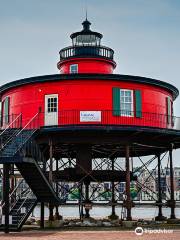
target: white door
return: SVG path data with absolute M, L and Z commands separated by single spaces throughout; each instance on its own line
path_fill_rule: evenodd
M 45 95 L 45 126 L 56 125 L 58 125 L 58 94 L 53 94 L 49 95 Z

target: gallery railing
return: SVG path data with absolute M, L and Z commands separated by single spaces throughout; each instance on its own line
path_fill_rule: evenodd
M 168 129 L 180 130 L 180 117 L 170 116 L 170 115 L 154 113 L 146 112 L 123 111 L 117 110 L 118 111 L 106 110 L 61 110 L 57 112 L 46 112 L 48 113 L 41 112 L 37 114 L 31 118 L 24 118 L 23 115 L 19 117 L 14 118 L 10 124 L 11 128 L 24 129 L 24 128 L 29 129 L 37 129 L 44 126 L 63 126 L 72 125 L 70 126 L 77 125 L 107 125 L 112 126 L 110 125 L 121 126 L 135 126 L 154 127 Z M 2 127 L 2 133 L 7 127 L 6 125 Z
M 153 127 L 169 129 L 173 129 L 180 130 L 180 118 L 164 114 L 151 113 L 147 112 L 120 111 L 104 110 L 88 110 L 90 111 L 84 110 L 85 111 L 79 110 L 60 110 L 58 113 L 54 112 L 44 113 L 40 113 L 39 118 L 40 126 L 56 125 L 60 126 L 71 125 L 107 125 L 130 126 L 138 126 Z
M 59 52 L 60 56 L 60 60 L 64 60 L 71 57 L 79 57 L 83 56 L 83 57 L 87 56 L 94 57 L 101 57 L 106 58 L 112 60 L 113 60 L 114 51 L 111 49 L 107 47 L 103 46 L 71 46 L 63 49 Z

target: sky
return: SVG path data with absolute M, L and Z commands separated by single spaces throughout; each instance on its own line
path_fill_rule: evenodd
M 135 75 L 153 78 L 168 82 L 180 89 L 179 71 L 180 67 L 180 0 L 29 0 L 0 0 L 0 85 L 12 81 L 23 78 L 40 75 L 53 74 L 57 74 L 58 70 L 56 66 L 59 59 L 59 50 L 71 44 L 69 36 L 71 33 L 82 29 L 81 23 L 85 18 L 86 7 L 87 8 L 89 21 L 92 23 L 91 29 L 103 33 L 103 44 L 114 49 L 117 66 L 115 73 L 124 74 Z M 180 96 L 176 101 L 174 107 L 175 116 L 180 116 Z M 180 155 L 180 151 L 177 151 L 176 158 Z

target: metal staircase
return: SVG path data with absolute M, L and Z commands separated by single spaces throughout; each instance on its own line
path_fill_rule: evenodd
M 33 192 L 36 196 L 39 202 L 48 202 L 53 204 L 57 204 L 61 201 L 60 200 L 57 196 L 53 188 L 47 179 L 41 168 L 39 166 L 37 162 L 32 158 L 28 157 L 29 158 L 25 158 L 23 162 L 19 163 L 16 163 L 16 165 L 22 176 L 26 181 Z
M 18 170 L 29 186 L 25 192 L 25 196 L 17 198 L 13 198 L 13 205 L 10 209 L 10 215 L 12 215 L 12 223 L 10 226 L 10 230 L 19 230 L 25 222 L 35 206 L 39 202 L 46 202 L 51 203 L 57 205 L 60 201 L 55 192 L 52 186 L 46 177 L 42 167 L 44 161 L 44 157 L 37 144 L 33 139 L 35 134 L 38 130 L 38 113 L 22 128 L 15 129 L 8 126 L 0 135 L 2 142 L 1 140 L 0 157 L 0 163 L 14 163 Z M 25 209 L 25 213 L 22 213 L 22 209 Z M 11 199 L 13 196 L 11 193 Z
M 9 226 L 11 231 L 19 231 L 30 215 L 34 208 L 37 204 L 38 201 L 36 197 L 30 189 L 28 185 L 26 184 L 24 184 L 24 180 L 21 179 L 21 181 L 19 183 L 10 195 L 10 202 L 9 200 L 10 208 L 9 214 L 10 216 L 10 226 Z M 0 227 L 2 230 L 4 227 L 4 217 L 3 217 L 1 226 Z M 3 208 L 5 204 L 3 204 L 2 208 L 3 210 Z M 25 190 L 24 187 L 24 186 L 26 186 Z

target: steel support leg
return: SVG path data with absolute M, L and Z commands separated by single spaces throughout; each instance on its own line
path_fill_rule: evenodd
M 79 205 L 80 203 L 79 208 L 80 220 L 82 220 L 84 216 L 83 207 L 83 202 L 82 198 L 83 194 L 83 185 L 81 182 L 80 186 L 79 191 L 80 189 L 80 194 Z
M 115 194 L 114 187 L 115 189 L 114 182 L 112 182 L 112 183 L 112 216 L 113 216 L 117 215 L 115 213 Z
M 41 202 L 41 208 L 40 221 L 40 228 L 42 228 L 43 230 L 44 226 L 44 202 Z
M 117 215 L 115 213 L 115 186 L 114 181 L 111 182 L 112 188 L 112 216 L 113 216 Z M 112 163 L 112 170 L 114 174 L 114 158 L 111 159 Z
M 61 220 L 62 218 L 62 217 L 59 213 L 59 209 L 57 204 L 55 207 L 55 214 L 54 219 L 57 220 Z M 56 179 L 56 194 L 58 198 L 59 192 L 58 183 Z M 56 172 L 58 172 L 58 159 L 56 159 Z
M 131 212 L 132 204 L 130 192 L 130 167 L 129 160 L 130 152 L 128 144 L 126 147 L 126 198 L 127 196 L 126 201 L 127 216 L 127 220 L 130 220 L 128 221 L 132 220 Z
M 49 205 L 49 221 L 54 221 L 53 211 L 54 207 L 54 205 L 50 204 Z
M 49 143 L 49 157 L 50 155 L 49 162 L 50 160 L 49 169 L 49 181 L 52 185 L 53 178 L 52 174 L 53 168 L 53 149 L 52 140 L 50 140 Z
M 169 151 L 170 167 L 170 204 L 171 212 L 170 219 L 174 219 L 176 218 L 175 215 L 175 206 L 174 191 L 174 180 L 173 165 L 172 152 L 173 148 L 172 147 Z
M 85 182 L 85 203 L 89 203 L 90 202 L 89 199 L 89 182 Z M 89 210 L 90 209 L 85 208 L 85 218 L 89 218 L 90 217 Z
M 86 205 L 89 204 L 90 204 L 89 195 L 89 187 L 90 183 L 88 179 L 85 178 L 87 177 L 88 178 L 88 176 L 92 169 L 92 154 L 91 145 L 81 144 L 83 145 L 79 145 L 77 149 L 76 167 L 76 170 L 77 174 L 81 175 L 85 180 L 84 179 L 85 191 L 85 202 L 84 200 L 85 208 L 85 217 L 88 218 L 89 218 L 90 214 L 89 213 L 89 209 L 86 208 Z
M 162 213 L 162 194 L 161 179 L 161 161 L 160 154 L 157 155 L 158 163 L 158 199 L 157 203 L 158 207 L 158 217 L 157 215 L 155 219 L 159 221 L 161 221 L 165 219 L 165 218 Z
M 52 175 L 53 167 L 53 146 L 51 138 L 49 141 L 49 154 L 50 158 L 49 161 L 50 159 L 49 172 L 49 181 L 52 185 L 53 181 L 53 177 Z M 53 221 L 54 220 L 53 211 L 54 206 L 51 204 L 49 204 L 49 221 Z
M 3 195 L 5 204 L 4 208 L 5 220 L 4 232 L 7 233 L 9 233 L 9 191 L 10 185 L 9 180 L 10 164 L 4 164 L 3 167 L 3 178 L 4 184 Z

